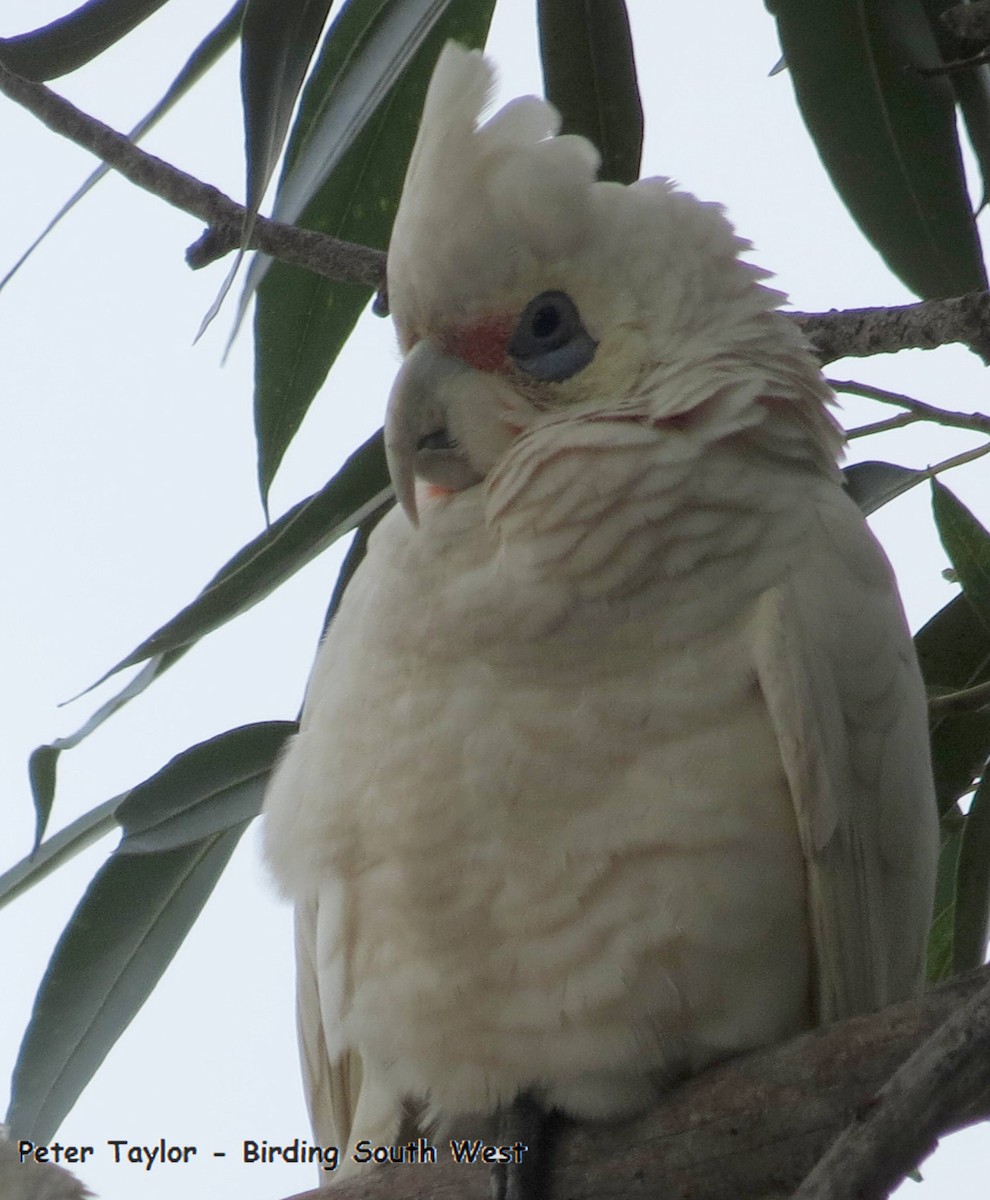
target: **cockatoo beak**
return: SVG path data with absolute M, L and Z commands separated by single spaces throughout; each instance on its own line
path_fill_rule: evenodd
M 416 478 L 422 478 L 450 491 L 458 491 L 480 482 L 483 477 L 472 465 L 465 450 L 459 443 L 454 426 L 459 424 L 456 400 L 463 399 L 464 389 L 459 384 L 468 383 L 476 373 L 461 360 L 444 355 L 425 339 L 417 343 L 406 357 L 390 393 L 385 420 L 385 448 L 390 475 L 400 504 L 413 524 L 419 524 L 415 487 Z

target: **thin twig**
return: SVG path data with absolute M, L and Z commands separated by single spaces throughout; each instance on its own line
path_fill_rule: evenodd
M 204 221 L 209 228 L 189 251 L 190 266 L 198 267 L 241 245 L 245 209 L 213 186 L 200 181 L 134 145 L 125 136 L 83 112 L 40 83 L 24 79 L 0 65 L 0 92 L 24 107 L 55 132 L 85 148 L 140 187 Z M 986 354 L 990 338 L 990 295 L 976 293 L 954 299 L 929 301 L 902 307 L 791 314 L 814 344 L 824 363 L 846 356 L 866 356 L 912 348 L 930 348 L 961 341 Z M 385 252 L 258 217 L 245 248 L 255 249 L 328 278 L 380 289 L 385 275 Z
M 928 478 L 932 478 L 942 473 L 967 464 L 985 456 L 990 452 L 990 442 L 986 442 L 975 448 L 950 457 L 928 468 L 924 473 Z
M 793 1200 L 880 1200 L 933 1150 L 938 1138 L 971 1116 L 974 1105 L 985 1112 L 990 1101 L 990 984 L 985 984 L 968 1003 L 960 1007 L 913 1053 L 867 1105 L 860 1109 L 794 1194 Z
M 240 245 L 245 209 L 218 190 L 139 148 L 123 135 L 85 113 L 43 85 L 18 76 L 0 64 L 0 91 L 29 111 L 51 129 L 93 153 L 134 184 L 206 222 L 210 229 L 190 251 L 190 265 L 197 267 Z M 385 252 L 258 217 L 246 245 L 291 264 L 301 266 L 329 278 L 379 288 L 384 280 Z
M 990 681 L 964 689 L 932 697 L 928 701 L 929 716 L 942 716 L 950 713 L 965 712 L 978 712 L 990 707 Z
M 948 61 L 940 65 L 932 67 L 919 67 L 915 68 L 918 74 L 927 77 L 933 77 L 967 70 L 990 63 L 990 52 L 984 51 L 972 56 Z
M 906 426 L 921 421 L 921 417 L 908 413 L 900 416 L 857 427 L 846 431 L 847 440 L 870 436 Z
M 970 414 L 938 408 L 907 395 L 852 380 L 842 380 L 828 379 L 827 381 L 834 391 L 855 395 L 902 408 L 913 414 L 915 419 L 928 421 L 948 427 L 961 428 L 990 435 L 990 416 L 976 412 Z

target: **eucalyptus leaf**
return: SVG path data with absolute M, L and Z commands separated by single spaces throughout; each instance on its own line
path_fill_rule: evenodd
M 953 949 L 955 918 L 956 888 L 958 865 L 964 825 L 962 814 L 954 807 L 942 817 L 940 832 L 940 851 L 937 871 L 933 918 L 927 950 L 926 977 L 929 983 L 936 984 L 950 977 L 953 971 Z
M 242 26 L 241 86 L 244 117 L 247 177 L 245 225 L 249 227 L 258 210 L 281 153 L 297 98 L 333 0 L 247 0 Z
M 271 216 L 277 220 L 317 228 L 304 220 L 304 211 L 333 173 L 335 167 L 353 145 L 430 30 L 428 22 L 440 16 L 451 0 L 350 0 L 329 28 L 301 102 L 298 116 L 289 144 Z M 254 257 L 246 279 L 235 322 L 235 334 L 252 297 L 272 264 L 268 256 L 259 254 Z
M 873 460 L 850 465 L 843 470 L 844 487 L 865 515 L 869 515 L 929 477 L 929 473 L 883 461 Z
M 38 81 L 52 79 L 75 70 L 102 53 L 163 6 L 166 0 L 90 0 L 71 13 L 31 32 L 0 40 L 0 61 L 11 70 L 26 78 Z
M 351 0 L 333 23 L 303 93 L 297 121 L 290 138 L 274 206 L 275 216 L 352 242 L 386 248 L 427 87 L 440 49 L 450 37 L 472 47 L 484 45 L 494 0 L 416 0 L 401 4 L 388 0 Z M 368 289 L 331 281 L 259 256 L 248 272 L 241 309 L 260 282 L 255 313 L 255 420 L 258 449 L 258 479 L 263 502 L 288 445 L 369 298 Z
M 990 634 L 990 534 L 967 507 L 943 484 L 937 480 L 932 480 L 932 504 L 937 530 L 967 599 Z
M 966 818 L 959 853 L 954 916 L 953 965 L 957 973 L 982 965 L 986 959 L 988 924 L 990 917 L 990 773 L 985 773 L 975 793 Z
M 35 848 L 39 845 L 46 830 L 54 800 L 58 759 L 63 751 L 75 747 L 98 728 L 117 711 L 146 688 L 185 653 L 185 647 L 174 651 L 155 656 L 118 692 L 105 702 L 72 734 L 36 748 L 29 757 L 29 776 L 36 817 Z
M 237 38 L 245 0 L 238 0 L 224 18 L 197 46 L 162 98 L 128 133 L 128 139 L 136 142 L 166 114 L 215 63 Z M 48 235 L 75 206 L 112 168 L 102 163 L 87 178 L 51 219 L 40 233 L 0 280 L 1 291 Z
M 629 18 L 624 0 L 598 0 L 594 3 L 575 4 L 572 0 L 537 0 L 537 18 L 546 95 L 562 115 L 562 132 L 582 135 L 593 143 L 602 155 L 601 178 L 630 184 L 639 177 L 643 135 L 643 118 Z
M 118 796 L 104 802 L 80 817 L 43 843 L 18 863 L 0 875 L 0 908 L 21 895 L 101 837 L 118 827 L 115 814 L 123 796 Z
M 159 772 L 129 792 L 115 814 L 125 833 L 117 853 L 155 853 L 198 842 L 209 836 L 242 825 L 259 814 L 267 781 L 279 752 L 297 726 L 291 721 L 269 721 L 235 728 L 188 749 L 171 759 Z
M 225 564 L 196 599 L 103 675 L 93 688 L 120 670 L 156 656 L 177 653 L 259 602 L 339 538 L 349 532 L 392 497 L 380 430 L 358 449 L 323 489 L 294 506 Z
M 951 71 L 948 76 L 982 177 L 983 195 L 981 206 L 986 204 L 990 186 L 990 66 L 985 63 Z M 969 48 L 960 43 L 941 19 L 943 13 L 954 7 L 959 7 L 959 0 L 924 0 L 935 40 L 945 61 L 955 61 L 970 53 Z
M 990 680 L 990 634 L 965 595 L 960 595 L 935 614 L 915 636 L 915 644 L 926 685 L 935 694 L 956 691 Z M 940 812 L 949 811 L 983 771 L 990 749 L 990 714 L 977 712 L 953 712 L 940 715 L 933 722 L 931 731 L 932 757 Z
M 152 991 L 206 902 L 244 829 L 244 824 L 194 843 L 148 856 L 114 853 L 95 876 L 59 940 L 42 981 L 14 1069 L 11 1104 L 6 1118 L 12 1137 L 47 1144 L 109 1052 Z
M 956 129 L 954 93 L 946 77 L 923 72 L 942 63 L 922 0 L 833 0 L 823 7 L 800 0 L 769 0 L 803 118 L 839 194 L 866 236 L 904 283 L 922 297 L 955 296 L 987 287 L 978 233 L 971 210 Z

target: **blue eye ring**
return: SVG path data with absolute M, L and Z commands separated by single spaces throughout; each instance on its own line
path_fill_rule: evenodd
M 598 345 L 586 332 L 575 304 L 565 292 L 550 290 L 537 296 L 528 303 L 520 316 L 507 348 L 510 356 L 519 368 L 536 379 L 545 382 L 563 382 L 591 363 Z

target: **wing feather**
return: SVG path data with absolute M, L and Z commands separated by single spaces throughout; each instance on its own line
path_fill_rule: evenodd
M 852 501 L 832 489 L 822 499 L 807 563 L 762 598 L 756 625 L 757 666 L 760 683 L 777 733 L 808 871 L 809 916 L 814 950 L 818 1017 L 822 1022 L 877 1008 L 918 991 L 923 981 L 924 952 L 930 923 L 938 834 L 929 752 L 924 688 L 889 564 Z
M 349 1152 L 357 1140 L 367 1138 L 376 1145 L 394 1142 L 403 1113 L 401 1102 L 383 1080 L 377 1080 L 357 1051 L 341 1041 L 342 1016 L 345 1003 L 345 966 L 347 954 L 344 914 L 346 910 L 339 886 L 330 886 L 296 904 L 297 1024 L 305 1091 L 314 1135 L 320 1145 L 339 1146 L 343 1158 L 334 1179 L 348 1178 L 354 1168 Z
M 314 1133 L 319 1144 L 344 1146 L 350 1139 L 361 1079 L 360 1059 L 354 1052 L 344 1051 L 331 1055 L 328 1045 L 321 998 L 320 967 L 320 904 L 315 896 L 296 906 L 297 1020 L 298 1036 L 305 1091 Z

